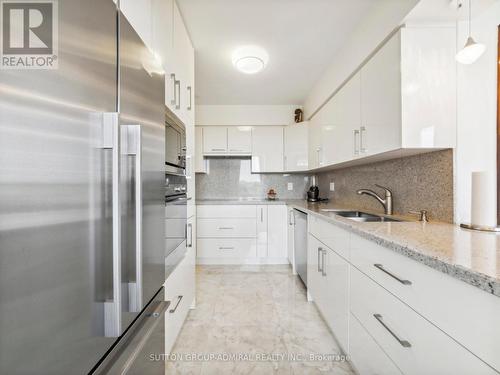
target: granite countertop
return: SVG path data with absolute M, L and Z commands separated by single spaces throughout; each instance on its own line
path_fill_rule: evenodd
M 196 200 L 196 205 L 256 205 L 271 204 L 286 205 L 288 201 L 279 199 L 275 200 L 270 200 L 263 198 L 255 198 L 239 198 L 217 199 L 201 199 Z
M 321 209 L 352 210 L 352 207 L 341 207 L 331 202 L 311 203 L 304 200 L 286 200 L 270 201 L 263 199 L 250 199 L 212 200 L 197 200 L 196 204 L 283 204 L 303 210 L 308 213 L 319 217 L 360 236 L 408 257 L 492 294 L 500 297 L 500 236 L 493 233 L 478 232 L 462 229 L 458 225 L 436 222 L 423 223 L 417 221 L 413 218 L 394 216 L 409 221 L 399 222 L 357 222 L 337 215 L 333 212 L 325 212 Z M 363 212 L 381 214 L 362 209 Z
M 332 212 L 320 211 L 325 208 L 342 210 L 350 208 L 336 206 L 331 203 L 311 203 L 300 201 L 287 201 L 288 205 L 319 217 L 360 236 L 449 275 L 494 295 L 500 297 L 500 236 L 493 233 L 478 232 L 462 229 L 457 225 L 437 222 L 421 223 L 412 218 L 395 216 L 409 221 L 403 222 L 358 222 L 336 215 Z M 374 213 L 363 209 L 362 212 Z

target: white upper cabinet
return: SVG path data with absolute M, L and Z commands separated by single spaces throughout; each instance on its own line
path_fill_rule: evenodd
M 195 173 L 207 173 L 206 161 L 203 155 L 203 127 L 195 127 L 195 150 L 194 155 L 195 163 L 194 161 L 195 167 Z
M 396 149 L 401 147 L 401 45 L 401 33 L 397 32 L 366 64 L 361 70 L 361 119 L 362 125 L 359 130 L 359 151 L 360 155 L 375 154 Z
M 232 127 L 228 127 L 227 131 L 228 153 L 238 155 L 251 155 L 252 147 L 252 127 L 246 127 L 234 126 Z
M 401 30 L 401 72 L 402 124 L 402 147 L 407 148 L 444 148 L 455 147 L 456 131 L 456 60 L 455 28 L 416 28 L 408 27 Z
M 283 172 L 284 165 L 283 156 L 284 158 L 283 135 L 283 127 L 273 126 L 258 126 L 253 128 L 252 133 L 252 173 L 265 172 Z
M 152 0 L 120 0 L 120 9 L 122 13 L 127 19 L 146 45 L 151 49 L 153 48 L 153 43 L 151 22 L 152 18 Z
M 334 95 L 310 120 L 309 139 L 309 169 L 341 164 L 345 166 L 351 162 L 362 163 L 355 159 L 364 158 L 369 163 L 371 156 L 388 159 L 401 156 L 400 150 L 410 149 L 413 153 L 455 147 L 456 131 L 456 90 L 455 35 L 452 28 L 432 27 L 403 27 L 392 36 Z
M 308 168 L 311 169 L 317 168 L 323 165 L 321 131 L 321 127 L 323 112 L 321 111 L 310 120 L 308 128 Z
M 308 170 L 308 122 L 301 122 L 303 123 L 289 125 L 284 128 L 284 159 L 285 171 L 301 171 Z
M 227 128 L 218 126 L 212 126 L 208 127 L 203 127 L 203 153 L 206 155 L 222 155 L 227 153 Z
M 151 0 L 151 13 L 152 37 L 153 49 L 161 60 L 164 69 L 168 70 L 168 67 L 173 64 L 173 14 L 174 0 Z

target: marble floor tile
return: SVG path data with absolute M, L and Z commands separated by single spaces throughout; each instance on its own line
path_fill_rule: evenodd
M 328 359 L 341 352 L 337 344 L 313 303 L 306 302 L 306 289 L 298 277 L 293 275 L 288 266 L 197 266 L 197 308 L 191 310 L 172 351 L 176 354 L 203 354 L 198 360 L 179 360 L 167 362 L 166 374 L 218 375 L 247 374 L 321 374 L 350 375 L 354 373 L 348 362 L 344 362 Z

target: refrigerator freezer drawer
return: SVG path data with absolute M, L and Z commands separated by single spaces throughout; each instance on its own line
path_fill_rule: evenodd
M 165 370 L 165 362 L 163 356 L 165 346 L 165 314 L 169 308 L 172 302 L 164 300 L 164 290 L 162 287 L 154 298 L 146 307 L 134 322 L 126 331 L 102 362 L 93 374 L 104 374 L 108 375 L 115 374 L 127 375 L 140 374 L 164 374 Z

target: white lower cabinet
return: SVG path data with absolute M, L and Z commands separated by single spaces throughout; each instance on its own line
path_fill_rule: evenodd
M 350 336 L 349 353 L 351 360 L 351 362 L 359 375 L 401 375 L 402 373 L 398 368 L 361 324 L 353 314 L 350 314 L 349 334 Z
M 373 281 L 353 267 L 351 274 L 351 312 L 361 323 L 400 369 L 405 374 L 448 374 L 452 375 L 485 374 L 495 374 L 494 370 L 481 361 L 466 349 Z
M 190 308 L 194 306 L 195 302 L 195 275 L 196 253 L 195 247 L 188 242 L 188 246 L 186 255 L 173 272 L 169 276 L 165 282 L 165 300 L 170 301 L 170 305 L 165 314 L 165 353 L 167 354 L 171 352 L 180 331 Z
M 287 252 L 287 207 L 284 205 L 268 205 L 267 216 L 267 257 L 273 259 L 286 261 L 288 257 Z
M 287 249 L 287 206 L 282 204 L 274 205 L 200 205 L 197 210 L 198 224 L 198 263 L 203 264 L 288 264 Z
M 293 207 L 287 207 L 287 255 L 289 263 L 292 265 L 292 271 L 294 275 L 296 274 L 295 261 L 294 256 L 295 258 L 294 245 L 295 224 L 294 217 L 294 211 Z
M 308 215 L 308 263 L 307 276 L 308 298 L 314 301 L 344 351 L 349 353 L 353 365 L 360 374 L 452 374 L 456 375 L 481 374 L 498 374 L 498 354 L 500 346 L 497 320 L 500 315 L 500 302 L 498 298 L 352 233 L 345 230 L 314 215 Z
M 349 337 L 348 331 L 349 327 L 349 263 L 309 233 L 308 240 L 307 286 L 309 296 L 316 304 L 343 350 L 347 353 Z

